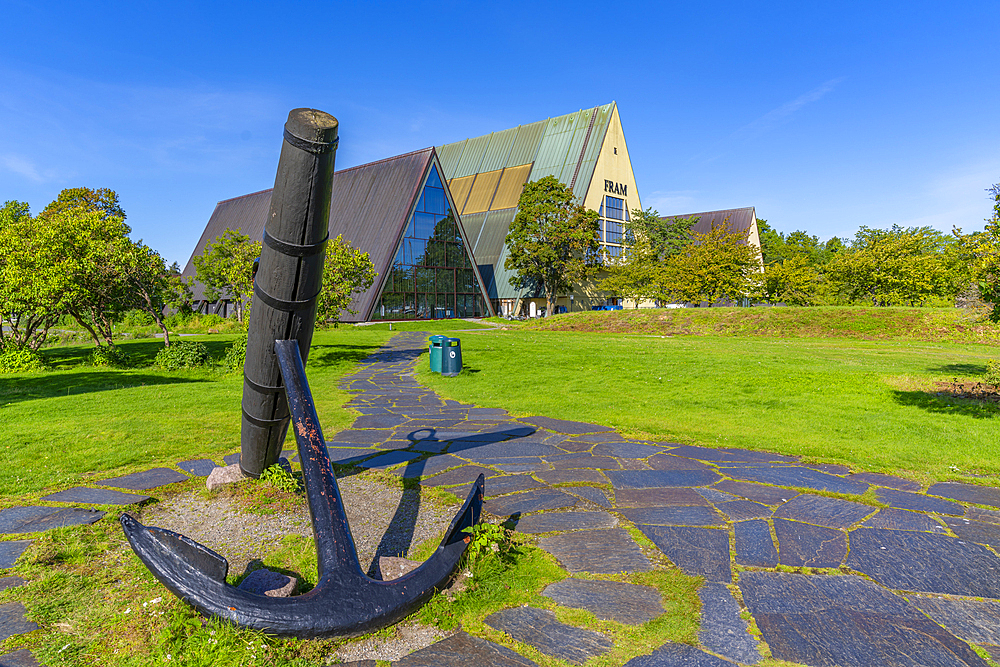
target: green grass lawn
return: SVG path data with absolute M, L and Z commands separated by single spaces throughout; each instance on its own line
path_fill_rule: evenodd
M 487 407 L 503 407 L 521 416 L 538 415 L 605 424 L 634 437 L 691 444 L 758 449 L 801 455 L 815 461 L 843 463 L 866 470 L 923 475 L 933 479 L 954 478 L 958 470 L 1000 477 L 1000 408 L 968 400 L 934 396 L 933 381 L 982 375 L 988 358 L 1000 356 L 996 347 L 975 344 L 752 337 L 630 335 L 541 331 L 530 328 L 463 335 L 464 371 L 455 379 L 429 373 L 421 359 L 418 378 L 445 396 Z

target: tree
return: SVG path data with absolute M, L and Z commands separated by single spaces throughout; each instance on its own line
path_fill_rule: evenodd
M 664 262 L 682 251 L 692 242 L 691 229 L 698 221 L 699 217 L 681 218 L 661 218 L 658 212 L 651 208 L 643 210 L 637 208 L 632 210 L 631 221 L 626 226 L 623 242 L 624 247 L 621 255 L 607 266 L 609 274 L 600 284 L 600 288 L 604 291 L 619 295 L 634 302 L 636 309 L 641 301 L 660 301 L 669 278 L 666 272 Z
M 764 277 L 764 295 L 771 302 L 782 302 L 789 305 L 804 306 L 814 305 L 819 274 L 803 253 L 766 266 Z
M 958 228 L 952 230 L 957 242 L 957 256 L 968 269 L 968 275 L 975 284 L 983 301 L 992 304 L 990 319 L 995 322 L 1000 321 L 1000 183 L 991 186 L 987 190 L 994 202 L 993 215 L 987 219 L 984 231 L 966 235 Z
M 599 229 L 597 212 L 585 208 L 575 202 L 572 190 L 552 176 L 547 176 L 539 180 L 526 184 L 519 199 L 518 210 L 505 238 L 508 253 L 504 268 L 514 272 L 509 281 L 516 287 L 531 282 L 541 284 L 546 297 L 546 316 L 554 315 L 558 293 L 566 291 L 575 283 L 595 273 L 600 265 L 598 233 Z
M 693 233 L 693 242 L 681 252 L 668 259 L 664 264 L 664 287 L 663 300 L 668 300 L 698 303 L 705 300 L 710 304 L 726 299 L 734 301 L 755 296 L 759 290 L 760 277 L 760 252 L 757 246 L 748 242 L 749 231 L 729 231 L 728 218 L 705 234 Z
M 905 228 L 896 225 L 887 230 L 873 229 L 863 226 L 859 229 L 850 248 L 837 254 L 827 267 L 826 278 L 851 301 L 867 301 L 876 306 L 905 305 L 919 305 L 932 296 L 953 296 L 961 289 L 963 268 L 955 259 L 955 253 L 949 249 L 949 242 L 942 233 L 929 227 Z
M 198 280 L 204 287 L 204 298 L 208 301 L 214 301 L 227 294 L 234 299 L 238 320 L 242 322 L 249 307 L 253 290 L 253 263 L 261 255 L 261 241 L 251 242 L 249 237 L 239 232 L 227 229 L 216 241 L 206 244 L 203 254 L 193 258 Z
M 27 203 L 8 200 L 0 210 L 0 326 L 0 347 L 37 349 L 44 343 L 49 329 L 59 319 L 65 294 L 64 284 L 57 269 L 49 262 L 49 249 L 43 229 L 45 222 L 31 217 Z
M 99 212 L 103 218 L 117 217 L 124 221 L 126 219 L 126 215 L 119 202 L 119 197 L 115 191 L 105 188 L 95 190 L 84 187 L 78 188 L 69 188 L 62 190 L 54 201 L 47 205 L 40 215 L 42 217 L 57 215 L 71 208 L 82 208 L 86 210 Z
M 338 321 L 342 310 L 346 310 L 353 315 L 358 312 L 349 308 L 354 295 L 362 293 L 369 289 L 377 276 L 374 265 L 367 252 L 363 253 L 354 248 L 339 235 L 327 244 L 324 261 L 322 290 L 318 299 L 317 322 Z

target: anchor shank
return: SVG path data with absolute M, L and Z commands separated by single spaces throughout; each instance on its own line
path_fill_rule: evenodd
M 348 568 L 359 577 L 363 576 L 338 485 L 331 464 L 305 373 L 297 340 L 276 340 L 274 347 L 285 388 L 300 459 L 317 550 L 319 579 L 323 579 L 325 574 L 335 569 Z

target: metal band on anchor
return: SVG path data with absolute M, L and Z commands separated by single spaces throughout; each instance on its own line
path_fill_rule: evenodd
M 243 379 L 250 387 L 252 389 L 258 393 L 263 394 L 273 394 L 282 393 L 284 390 L 284 386 L 274 386 L 260 385 L 249 378 L 244 372 Z
M 292 313 L 303 310 L 311 306 L 319 296 L 321 292 L 318 292 L 308 299 L 300 301 L 288 301 L 276 298 L 266 293 L 260 288 L 259 284 L 254 284 L 254 292 L 261 300 L 265 304 L 276 310 Z
M 281 424 L 288 420 L 288 417 L 277 419 L 261 419 L 251 415 L 247 411 L 241 407 L 242 415 L 247 421 L 256 426 L 263 428 L 267 428 Z
M 278 252 L 287 256 L 304 257 L 316 255 L 322 252 L 329 239 L 329 234 L 322 240 L 315 244 L 301 245 L 288 243 L 275 238 L 268 233 L 266 228 L 263 233 L 263 243 Z
M 339 142 L 339 137 L 328 143 L 324 142 L 317 142 L 301 138 L 296 136 L 285 129 L 284 132 L 284 140 L 293 146 L 307 152 L 317 155 L 336 150 Z

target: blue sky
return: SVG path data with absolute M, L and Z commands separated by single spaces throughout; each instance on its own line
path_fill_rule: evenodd
M 983 189 L 1000 181 L 1000 2 L 879 2 L 521 3 L 499 2 L 93 3 L 0 1 L 5 33 L 0 43 L 0 200 L 26 200 L 37 213 L 65 187 L 110 187 L 119 193 L 135 238 L 141 238 L 171 261 L 186 262 L 217 201 L 272 187 L 285 117 L 292 107 L 314 107 L 334 114 L 341 122 L 337 167 L 347 167 L 617 100 L 643 204 L 667 215 L 751 205 L 778 230 L 851 238 L 859 225 L 979 229 L 992 208 Z

